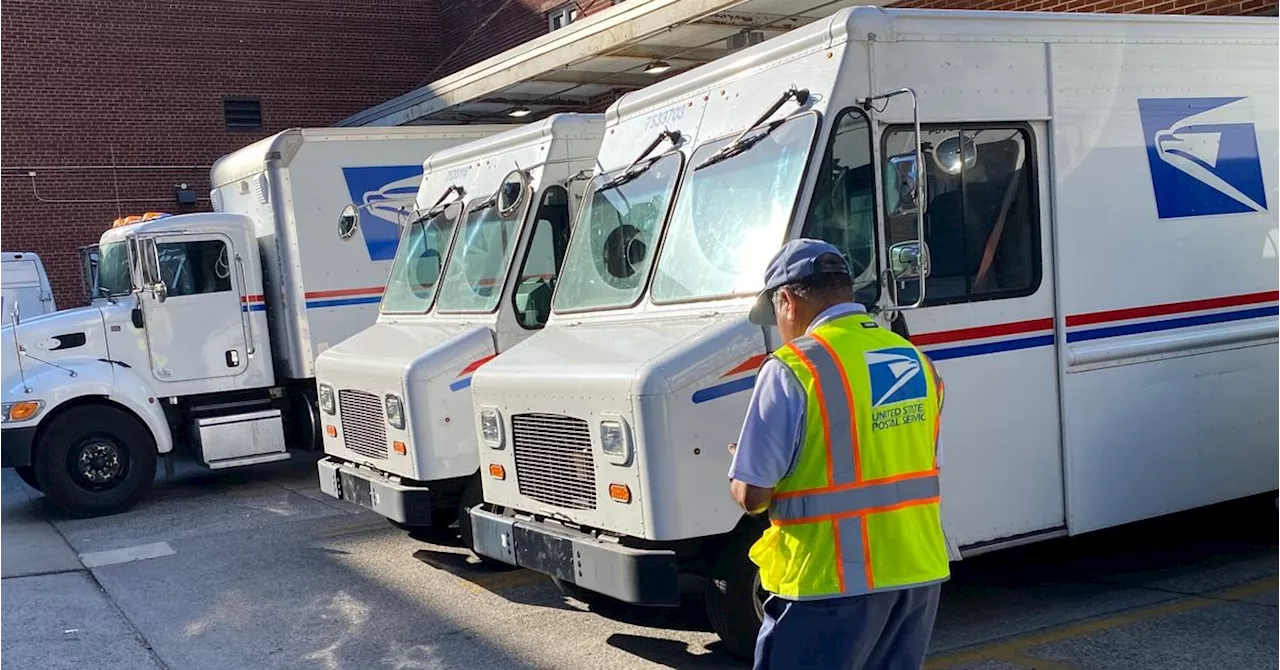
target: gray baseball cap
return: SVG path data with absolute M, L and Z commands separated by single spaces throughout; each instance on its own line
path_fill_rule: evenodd
M 749 321 L 755 325 L 770 326 L 777 324 L 772 299 L 773 292 L 780 287 L 818 274 L 850 274 L 848 263 L 838 249 L 829 243 L 817 239 L 801 238 L 787 242 L 770 261 L 765 273 L 765 285 L 749 313 Z

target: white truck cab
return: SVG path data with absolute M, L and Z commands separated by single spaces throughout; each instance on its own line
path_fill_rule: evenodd
M 211 170 L 213 213 L 170 215 L 155 213 L 118 219 L 87 258 L 92 296 L 90 305 L 5 325 L 2 335 L 3 461 L 65 511 L 88 517 L 127 510 L 147 492 L 154 478 L 157 459 L 182 446 L 209 469 L 227 468 L 289 458 L 288 448 L 319 448 L 319 412 L 315 407 L 314 356 L 373 321 L 396 244 L 421 179 L 423 158 L 435 150 L 488 136 L 502 127 L 292 130 L 269 137 L 220 159 Z
M 746 554 L 768 520 L 745 516 L 728 495 L 729 443 L 737 440 L 758 366 L 780 343 L 776 329 L 751 326 L 746 316 L 768 260 L 786 238 L 823 238 L 843 249 L 854 271 L 858 300 L 928 353 L 947 382 L 941 510 L 952 557 L 1081 532 L 1277 489 L 1277 253 L 1276 20 L 900 10 L 856 7 L 623 97 L 609 108 L 598 174 L 589 186 L 544 329 L 478 370 L 471 382 L 485 503 L 470 510 L 477 553 L 551 575 L 564 585 L 639 604 L 675 605 L 682 575 L 704 578 L 709 618 L 728 649 L 749 657 L 760 621 L 759 576 Z M 918 365 L 884 369 L 887 395 L 921 372 Z
M 541 329 L 549 314 L 550 300 L 569 237 L 571 220 L 595 161 L 604 126 L 603 114 L 559 114 L 538 122 L 433 154 L 427 162 L 414 221 L 406 228 L 375 324 L 323 353 L 317 361 L 317 380 L 323 413 L 325 458 L 319 463 L 321 489 L 332 496 L 366 506 L 404 528 L 446 527 L 459 520 L 464 542 L 470 543 L 469 518 L 458 511 L 481 502 L 476 441 L 471 417 L 470 384 L 473 373 L 497 355 Z

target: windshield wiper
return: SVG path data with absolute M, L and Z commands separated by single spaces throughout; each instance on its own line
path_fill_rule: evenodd
M 680 143 L 682 136 L 679 131 L 664 130 L 660 132 L 649 146 L 619 175 L 605 182 L 596 192 L 600 192 L 613 189 L 633 181 L 649 169 L 656 163 L 659 157 L 646 161 L 644 160 L 665 140 L 669 140 L 673 146 Z
M 784 119 L 771 122 L 765 131 L 749 138 L 745 137 L 750 133 L 758 128 L 787 102 L 794 98 L 797 104 L 803 106 L 808 102 L 810 95 L 807 89 L 798 89 L 792 86 L 762 114 L 733 140 L 701 163 L 694 167 L 695 172 L 745 152 L 770 134 L 786 120 Z
M 445 190 L 433 205 L 429 208 L 425 214 L 413 223 L 416 223 L 424 219 L 439 213 L 443 209 L 437 210 L 447 197 L 452 193 L 456 193 L 459 199 L 465 198 L 465 189 L 458 185 L 451 185 Z

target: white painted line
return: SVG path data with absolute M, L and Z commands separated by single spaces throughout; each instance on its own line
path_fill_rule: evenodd
M 176 553 L 166 542 L 159 542 L 105 551 L 82 553 L 79 558 L 86 568 L 93 568 L 172 555 Z

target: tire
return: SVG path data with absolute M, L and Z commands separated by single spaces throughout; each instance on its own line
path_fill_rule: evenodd
M 13 469 L 23 482 L 30 487 L 38 491 L 43 492 L 43 488 L 36 476 L 34 467 L 30 466 L 18 466 Z
M 728 652 L 747 660 L 753 658 L 756 640 L 763 617 L 762 605 L 767 595 L 759 586 L 759 570 L 747 555 L 757 536 L 740 531 L 732 535 L 716 559 L 707 587 L 705 602 L 708 619 Z
M 120 409 L 103 405 L 84 405 L 68 409 L 57 417 L 40 437 L 36 446 L 34 470 L 48 501 L 72 516 L 93 517 L 116 514 L 132 508 L 149 491 L 155 476 L 157 457 L 154 441 L 146 427 L 134 416 Z
M 457 510 L 457 516 L 459 532 L 463 546 L 479 559 L 480 563 L 486 567 L 505 570 L 516 568 L 506 563 L 481 554 L 475 551 L 474 538 L 470 516 L 468 510 L 477 505 L 483 503 L 483 493 L 482 484 L 478 473 L 467 482 L 461 495 Z

